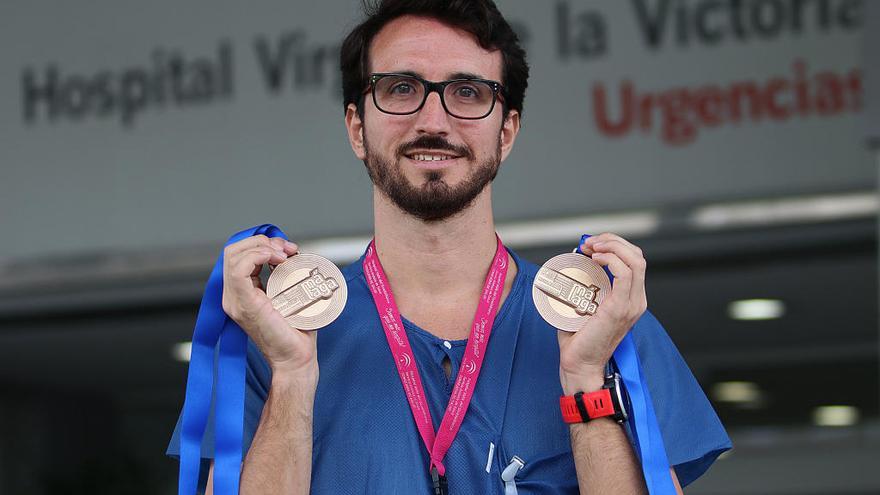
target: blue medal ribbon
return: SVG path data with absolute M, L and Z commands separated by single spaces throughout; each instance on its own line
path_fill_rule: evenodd
M 639 359 L 634 340 L 629 331 L 612 354 L 623 381 L 625 389 L 630 399 L 628 412 L 632 435 L 638 450 L 647 487 L 651 495 L 676 495 L 677 493 L 671 477 L 670 466 L 652 401 Z M 590 235 L 583 235 L 578 245 L 578 252 L 584 254 L 579 248 Z M 613 284 L 614 278 L 606 266 L 604 268 Z
M 215 450 L 214 493 L 218 495 L 238 495 L 241 469 L 247 337 L 243 330 L 223 312 L 222 301 L 224 256 L 222 251 L 207 282 L 195 326 L 182 418 L 178 495 L 193 495 L 197 492 L 201 460 L 201 446 L 210 411 L 212 392 L 215 397 Z M 236 233 L 227 241 L 226 246 L 255 235 L 288 239 L 281 230 L 272 224 L 265 224 Z M 214 356 L 219 341 L 219 348 L 216 383 L 214 381 Z

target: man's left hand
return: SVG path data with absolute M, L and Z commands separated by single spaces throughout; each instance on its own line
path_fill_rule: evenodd
M 580 251 L 589 256 L 600 265 L 608 268 L 614 277 L 611 293 L 605 298 L 595 315 L 576 333 L 558 331 L 560 354 L 560 378 L 564 394 L 569 395 L 579 391 L 590 392 L 600 389 L 604 381 L 604 368 L 618 344 L 647 308 L 645 285 L 646 262 L 641 249 L 616 234 L 603 233 L 588 238 L 580 245 Z

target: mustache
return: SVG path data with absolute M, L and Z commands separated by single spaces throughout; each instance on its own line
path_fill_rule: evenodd
M 407 154 L 414 150 L 443 151 L 459 156 L 465 157 L 471 160 L 475 158 L 470 148 L 462 145 L 454 145 L 441 136 L 435 135 L 425 135 L 417 138 L 398 147 L 398 156 L 402 156 Z

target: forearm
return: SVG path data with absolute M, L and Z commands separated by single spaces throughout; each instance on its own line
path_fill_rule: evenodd
M 570 425 L 571 441 L 580 492 L 586 494 L 623 493 L 630 494 L 646 494 L 647 492 L 640 466 L 622 425 L 609 417 L 605 417 L 592 420 L 586 423 L 577 423 Z M 600 389 L 604 381 L 602 370 L 595 370 L 586 375 L 577 377 L 565 374 L 561 375 L 564 394 L 571 395 L 578 391 L 589 392 Z
M 290 378 L 275 374 L 273 379 L 256 434 L 243 465 L 240 486 L 240 494 L 247 495 L 274 493 L 295 494 L 308 494 L 310 487 L 312 452 L 312 433 L 315 386 L 317 379 Z
M 587 494 L 623 493 L 630 494 L 647 494 L 646 488 L 639 464 L 622 426 L 609 418 L 601 418 L 585 423 L 570 425 L 571 440 L 580 493 Z

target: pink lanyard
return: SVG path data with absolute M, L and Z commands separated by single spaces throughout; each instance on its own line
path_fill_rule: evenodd
M 388 282 L 375 250 L 375 240 L 370 243 L 363 262 L 363 270 L 381 320 L 389 346 L 395 360 L 400 378 L 420 434 L 430 454 L 430 468 L 444 477 L 445 471 L 442 461 L 457 434 L 473 394 L 485 354 L 486 347 L 497 312 L 507 273 L 507 252 L 499 238 L 496 253 L 485 282 L 465 351 L 465 355 L 436 438 L 432 420 L 414 357 Z

